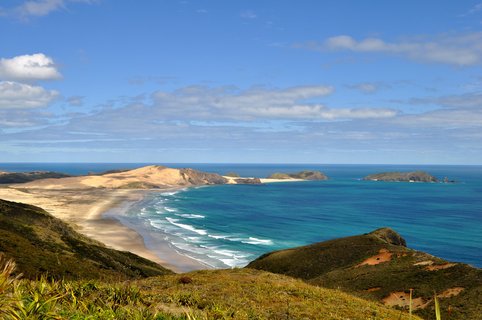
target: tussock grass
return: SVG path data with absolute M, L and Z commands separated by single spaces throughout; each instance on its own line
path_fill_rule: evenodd
M 106 283 L 99 280 L 72 281 L 66 280 L 50 280 L 43 276 L 36 280 L 22 279 L 14 275 L 15 263 L 0 256 L 0 319 L 5 320 L 30 319 L 36 320 L 71 319 L 126 319 L 168 320 L 187 319 L 191 320 L 226 319 L 329 319 L 408 319 L 408 315 L 396 310 L 392 310 L 375 303 L 366 301 L 335 290 L 313 287 L 301 281 L 287 277 L 254 270 L 226 270 L 193 272 L 187 275 L 170 275 L 129 282 L 116 282 Z

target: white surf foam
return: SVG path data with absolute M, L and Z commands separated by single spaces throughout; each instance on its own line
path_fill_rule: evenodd
M 194 227 L 190 225 L 184 224 L 177 222 L 180 220 L 167 217 L 166 216 L 166 220 L 170 222 L 171 224 L 179 227 L 183 229 L 191 231 L 197 233 L 201 235 L 207 235 L 207 231 L 202 229 L 197 229 Z
M 179 216 L 190 219 L 204 219 L 205 217 L 204 215 L 194 214 L 180 214 L 177 216 Z
M 272 245 L 273 243 L 273 241 L 269 239 L 260 239 L 253 237 L 249 237 L 248 240 L 244 240 L 240 242 L 250 244 L 257 245 Z

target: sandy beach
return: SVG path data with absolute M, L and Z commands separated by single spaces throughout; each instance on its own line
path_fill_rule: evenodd
M 133 204 L 142 200 L 146 193 L 153 191 L 141 190 L 115 189 L 76 189 L 70 190 L 66 189 L 60 190 L 37 188 L 22 188 L 20 184 L 17 188 L 0 187 L 0 198 L 6 200 L 34 205 L 42 208 L 54 216 L 70 224 L 75 230 L 112 248 L 123 251 L 129 251 L 160 264 L 176 272 L 182 272 L 199 269 L 207 269 L 208 267 L 193 259 L 177 253 L 166 241 L 154 244 L 150 243 L 150 251 L 146 246 L 143 237 L 132 229 L 122 224 L 115 217 L 124 213 Z M 108 211 L 108 216 L 103 215 Z
M 38 180 L 21 184 L 0 187 L 0 199 L 29 204 L 40 207 L 56 217 L 68 223 L 77 231 L 114 249 L 131 252 L 160 264 L 176 272 L 184 272 L 202 269 L 208 269 L 212 267 L 180 253 L 168 242 L 161 232 L 154 239 L 148 234 L 144 234 L 145 226 L 136 224 L 127 218 L 125 214 L 130 207 L 143 199 L 148 193 L 170 191 L 192 185 L 205 185 L 219 183 L 220 176 L 202 173 L 191 170 L 175 169 L 159 166 L 147 166 L 123 172 L 117 172 L 101 175 L 77 176 L 57 179 L 53 178 Z M 300 181 L 300 179 L 261 179 L 261 183 Z M 225 177 L 230 185 L 239 183 L 232 177 Z

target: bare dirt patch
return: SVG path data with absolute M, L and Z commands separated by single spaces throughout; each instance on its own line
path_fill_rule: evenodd
M 445 263 L 447 264 L 437 265 L 430 265 L 425 268 L 426 270 L 431 271 L 435 271 L 445 269 L 452 267 L 456 265 L 456 263 Z
M 396 306 L 404 308 L 409 306 L 410 302 L 410 294 L 407 292 L 393 292 L 381 301 L 386 305 L 392 307 Z M 431 301 L 431 300 L 426 301 L 420 297 L 418 298 L 412 298 L 412 306 L 413 310 L 422 309 L 426 307 Z
M 355 267 L 359 267 L 365 265 L 377 265 L 381 263 L 391 261 L 392 255 L 392 253 L 388 251 L 389 250 L 383 248 L 379 250 L 379 254 L 368 258 L 361 263 Z
M 454 296 L 456 296 L 461 293 L 464 289 L 463 287 L 453 287 L 455 288 L 450 288 L 437 295 L 438 297 L 443 298 L 448 298 Z

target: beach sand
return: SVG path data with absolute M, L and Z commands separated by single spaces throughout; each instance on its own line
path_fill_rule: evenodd
M 114 216 L 125 212 L 133 204 L 143 199 L 147 191 L 143 190 L 109 189 L 57 190 L 53 189 L 33 188 L 24 189 L 19 184 L 16 188 L 6 187 L 0 187 L 0 199 L 34 205 L 42 208 L 54 216 L 70 224 L 75 230 L 112 248 L 123 251 L 129 251 L 143 257 L 156 262 L 176 272 L 182 272 L 201 269 L 207 269 L 208 267 L 195 260 L 180 254 L 170 247 L 167 241 L 149 245 L 152 250 L 147 249 L 143 237 L 134 230 L 120 223 Z M 108 211 L 108 217 L 103 215 Z

